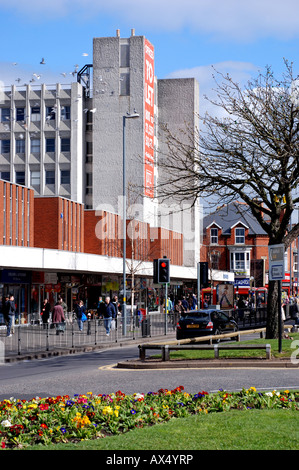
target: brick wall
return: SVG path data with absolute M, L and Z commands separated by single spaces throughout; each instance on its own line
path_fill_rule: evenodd
M 84 252 L 84 206 L 71 200 L 59 197 L 43 197 L 34 199 L 34 217 L 35 221 L 34 230 L 34 246 L 36 247 L 62 250 L 80 252 Z
M 0 181 L 0 245 L 25 246 L 34 247 L 34 191 L 28 188 L 1 180 Z
M 126 251 L 126 257 L 131 260 L 133 252 L 133 258 L 137 260 L 150 261 L 156 258 L 166 256 L 170 258 L 172 264 L 183 265 L 183 236 L 175 232 L 160 228 L 152 228 L 146 223 L 135 220 L 127 220 L 126 224 L 127 228 Z M 84 245 L 86 253 L 93 253 L 108 256 L 123 257 L 123 242 L 122 233 L 123 229 L 122 218 L 116 214 L 105 211 L 85 210 L 85 224 Z

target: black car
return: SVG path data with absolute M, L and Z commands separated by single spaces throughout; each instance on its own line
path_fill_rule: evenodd
M 176 335 L 177 339 L 193 338 L 202 336 L 217 335 L 230 332 L 230 331 L 234 332 L 238 331 L 238 326 L 235 320 L 224 312 L 216 309 L 207 309 L 203 310 L 195 310 L 187 312 L 181 316 L 177 324 Z

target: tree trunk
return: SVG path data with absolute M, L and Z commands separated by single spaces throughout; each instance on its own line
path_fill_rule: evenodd
M 268 339 L 274 339 L 278 338 L 279 334 L 278 325 L 278 313 L 281 312 L 281 305 L 278 305 L 278 281 L 269 281 L 267 311 L 266 337 Z

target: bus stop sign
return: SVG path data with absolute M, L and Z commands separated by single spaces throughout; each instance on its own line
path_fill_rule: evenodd
M 269 280 L 272 281 L 279 280 L 283 280 L 285 276 L 284 259 L 284 253 L 285 249 L 284 244 L 279 244 L 277 245 L 270 245 L 268 246 L 269 258 Z

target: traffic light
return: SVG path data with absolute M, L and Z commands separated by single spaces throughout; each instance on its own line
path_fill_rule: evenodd
M 166 258 L 161 258 L 163 259 L 158 259 L 158 283 L 162 283 L 162 284 L 171 282 L 170 281 L 170 260 Z
M 200 283 L 203 288 L 208 287 L 209 283 L 208 274 L 208 262 L 200 262 Z

